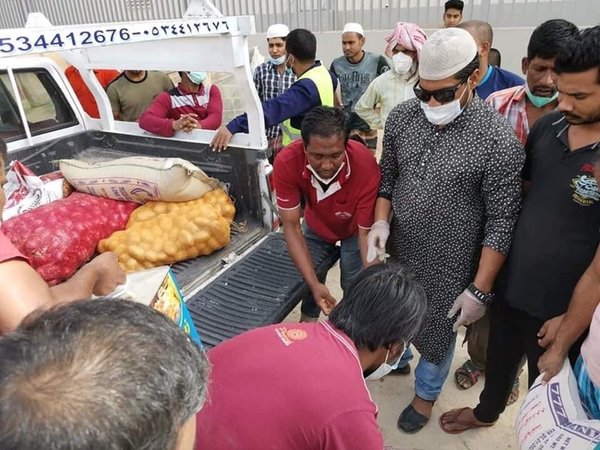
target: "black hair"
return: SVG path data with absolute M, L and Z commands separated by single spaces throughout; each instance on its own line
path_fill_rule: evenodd
M 306 147 L 309 143 L 310 137 L 314 135 L 327 138 L 338 134 L 342 136 L 345 144 L 348 139 L 348 133 L 346 116 L 343 109 L 323 106 L 317 106 L 310 110 L 303 119 L 301 125 L 301 136 Z
M 554 58 L 558 55 L 564 44 L 568 39 L 579 35 L 579 30 L 576 25 L 566 20 L 560 19 L 554 19 L 541 23 L 533 32 L 530 38 L 527 49 L 527 57 L 529 61 L 537 57 L 544 59 L 550 59 Z
M 454 78 L 458 80 L 466 80 L 475 70 L 479 68 L 479 59 L 478 55 L 475 55 L 474 59 L 462 69 L 460 71 L 453 75 L 453 79 Z
M 459 10 L 462 14 L 464 7 L 464 2 L 461 0 L 447 0 L 444 6 L 444 11 L 446 12 L 450 9 L 454 9 Z
M 488 59 L 488 63 L 493 66 L 500 67 L 501 67 L 501 54 L 499 50 L 495 48 L 491 48 L 489 52 Z
M 1 450 L 133 449 L 162 450 L 174 448 L 179 430 L 200 409 L 205 397 L 208 372 L 208 365 L 203 353 L 172 320 L 144 305 L 124 300 L 104 298 L 63 304 L 50 309 L 35 312 L 26 317 L 17 330 L 4 336 L 0 341 L 0 444 Z
M 373 351 L 383 347 L 388 348 L 397 343 L 409 343 L 416 337 L 427 314 L 427 302 L 425 293 L 421 285 L 400 266 L 393 264 L 379 264 L 362 270 L 356 277 L 340 303 L 334 308 L 329 317 L 330 322 L 345 333 L 353 341 L 357 348 Z
M 288 34 L 286 42 L 286 52 L 294 56 L 298 61 L 305 62 L 314 61 L 316 58 L 317 43 L 315 35 L 310 31 L 305 29 L 294 29 Z
M 0 139 L 0 161 L 5 167 L 9 159 L 8 158 L 7 147 L 3 139 Z
M 568 73 L 578 73 L 590 70 L 595 68 L 599 71 L 597 80 L 600 84 L 600 25 L 598 25 L 584 30 L 582 32 L 566 41 L 560 51 L 555 61 L 555 71 L 557 74 Z

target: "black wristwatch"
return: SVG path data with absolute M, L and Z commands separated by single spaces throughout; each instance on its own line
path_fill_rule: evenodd
M 475 283 L 471 283 L 468 287 L 468 291 L 476 297 L 483 305 L 488 306 L 492 303 L 495 297 L 493 293 L 485 293 L 477 288 L 474 284 Z

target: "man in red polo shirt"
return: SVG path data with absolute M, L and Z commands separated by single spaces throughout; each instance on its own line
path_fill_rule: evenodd
M 373 222 L 374 208 L 380 177 L 380 170 L 374 157 L 364 145 L 348 139 L 343 112 L 338 109 L 320 106 L 311 110 L 304 118 L 301 129 L 302 138 L 287 146 L 277 157 L 274 164 L 274 184 L 278 206 L 289 254 L 308 285 L 312 295 L 302 301 L 302 321 L 316 321 L 321 310 L 327 315 L 336 303 L 323 281 L 317 278 L 305 238 L 325 247 L 334 246 L 337 241 L 341 241 L 340 267 L 342 288 L 345 293 L 351 279 L 366 265 L 367 245 L 367 234 Z M 300 224 L 304 207 L 304 224 Z
M 125 283 L 125 274 L 119 266 L 115 254 L 108 252 L 100 255 L 84 266 L 67 281 L 50 288 L 40 276 L 28 263 L 26 258 L 22 255 L 5 235 L 0 230 L 0 335 L 14 329 L 25 316 L 39 307 L 54 304 L 59 302 L 92 297 L 92 293 L 99 295 L 105 295 L 111 292 L 119 285 Z M 7 158 L 7 151 L 5 143 L 0 139 L 0 214 L 5 204 L 5 196 L 2 187 L 5 182 L 5 162 Z

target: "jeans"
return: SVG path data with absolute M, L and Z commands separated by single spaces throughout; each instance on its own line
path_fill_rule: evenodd
M 427 361 L 421 356 L 415 370 L 415 392 L 417 396 L 424 400 L 434 402 L 439 396 L 443 386 L 449 373 L 454 353 L 456 338 L 456 333 L 444 359 L 440 365 L 433 364 Z
M 352 280 L 360 271 L 363 267 L 357 235 L 341 241 L 340 254 L 341 288 L 345 293 L 348 288 Z M 301 311 L 306 316 L 315 318 L 319 317 L 321 311 L 310 292 L 308 296 L 302 300 Z M 303 223 L 302 227 L 305 239 L 314 243 L 328 250 L 332 249 L 335 245 L 327 242 L 322 239 L 311 230 Z M 325 276 L 319 279 L 323 284 L 325 281 Z

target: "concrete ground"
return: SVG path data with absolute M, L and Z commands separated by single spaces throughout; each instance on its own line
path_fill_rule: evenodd
M 475 450 L 500 450 L 517 448 L 514 424 L 520 402 L 526 396 L 526 373 L 521 375 L 521 389 L 519 401 L 515 404 L 508 407 L 500 419 L 493 427 L 477 430 L 471 430 L 458 435 L 448 435 L 439 428 L 438 421 L 440 415 L 450 409 L 466 406 L 476 406 L 483 383 L 483 378 L 471 389 L 464 391 L 459 389 L 454 382 L 453 373 L 467 358 L 466 346 L 459 345 L 464 335 L 464 327 L 459 335 L 451 371 L 440 397 L 434 406 L 432 418 L 425 428 L 415 435 L 407 434 L 399 430 L 396 424 L 399 414 L 412 400 L 414 393 L 414 378 L 412 373 L 407 376 L 388 376 L 380 380 L 367 383 L 373 399 L 379 408 L 378 421 L 382 431 L 387 450 L 460 450 L 464 449 Z M 339 283 L 339 264 L 328 273 L 327 284 L 334 298 L 341 299 L 342 295 Z M 285 320 L 298 322 L 300 313 L 297 307 Z M 418 360 L 418 352 L 413 348 L 416 358 L 410 363 L 413 370 Z

